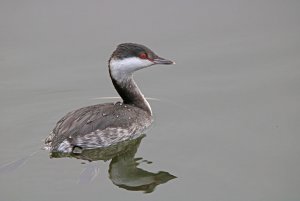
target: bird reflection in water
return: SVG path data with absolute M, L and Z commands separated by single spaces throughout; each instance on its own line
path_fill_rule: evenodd
M 155 187 L 159 185 L 167 182 L 177 177 L 165 171 L 160 171 L 157 173 L 150 172 L 142 169 L 138 167 L 140 163 L 146 161 L 141 158 L 135 158 L 136 153 L 142 140 L 146 135 L 143 135 L 135 139 L 124 141 L 114 145 L 105 148 L 101 148 L 85 150 L 78 150 L 78 153 L 76 153 L 76 147 L 73 153 L 70 154 L 55 152 L 50 155 L 51 158 L 55 158 L 70 157 L 85 160 L 90 162 L 95 161 L 101 160 L 106 161 L 111 159 L 109 167 L 109 177 L 113 184 L 121 188 L 132 191 L 142 191 L 146 193 L 150 193 L 154 191 Z M 88 181 L 97 174 L 98 168 L 94 165 L 92 166 L 88 166 L 88 168 L 92 168 L 88 171 L 83 173 L 81 176 L 80 182 Z

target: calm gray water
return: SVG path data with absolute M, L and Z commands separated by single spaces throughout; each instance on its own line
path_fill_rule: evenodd
M 33 1 L 0 1 L 0 101 L 0 167 L 0 198 L 7 201 L 30 200 L 152 200 L 259 201 L 291 201 L 300 200 L 300 145 L 300 36 L 300 1 L 263 0 L 257 1 L 129 1 Z M 117 96 L 108 76 L 107 61 L 112 51 L 120 42 L 135 42 L 147 45 L 161 56 L 176 61 L 175 66 L 158 66 L 138 72 L 135 77 L 145 96 L 161 99 L 150 103 L 155 115 L 155 123 L 140 144 L 135 156 L 140 159 L 137 171 L 153 175 L 161 171 L 177 177 L 157 186 L 153 192 L 146 194 L 140 191 L 132 191 L 116 186 L 110 178 L 109 169 L 117 168 L 119 161 L 112 161 L 82 164 L 82 160 L 65 158 L 61 159 L 50 159 L 48 153 L 40 149 L 43 140 L 61 117 L 69 111 L 81 107 L 113 100 L 94 99 L 100 97 Z M 131 167 L 136 168 L 131 157 Z M 16 163 L 6 164 L 16 160 Z

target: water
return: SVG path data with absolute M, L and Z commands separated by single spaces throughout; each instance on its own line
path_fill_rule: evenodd
M 107 1 L 1 1 L 0 6 L 0 71 L 1 117 L 0 166 L 4 168 L 0 174 L 1 200 L 100 200 L 228 200 L 232 201 L 249 200 L 300 200 L 299 144 L 300 96 L 300 50 L 299 1 L 267 1 L 135 1 L 131 2 Z M 138 72 L 135 77 L 145 95 L 156 99 L 150 101 L 155 117 L 155 123 L 140 144 L 135 157 L 151 161 L 151 164 L 139 163 L 138 168 L 154 174 L 163 171 L 177 177 L 157 186 L 152 193 L 147 194 L 118 187 L 109 176 L 109 162 L 98 161 L 91 169 L 89 164 L 73 158 L 51 159 L 46 151 L 39 151 L 43 140 L 61 117 L 69 111 L 84 106 L 109 101 L 96 98 L 101 97 L 117 96 L 109 79 L 106 62 L 117 44 L 122 42 L 138 42 L 148 46 L 161 56 L 176 61 L 175 66 L 158 66 Z

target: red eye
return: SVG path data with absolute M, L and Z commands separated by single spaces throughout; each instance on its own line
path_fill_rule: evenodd
M 139 56 L 141 59 L 147 59 L 147 54 L 145 53 L 140 53 Z

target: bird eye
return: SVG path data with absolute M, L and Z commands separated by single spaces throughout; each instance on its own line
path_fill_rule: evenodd
M 147 54 L 145 53 L 140 53 L 139 56 L 139 58 L 143 59 L 147 59 Z

